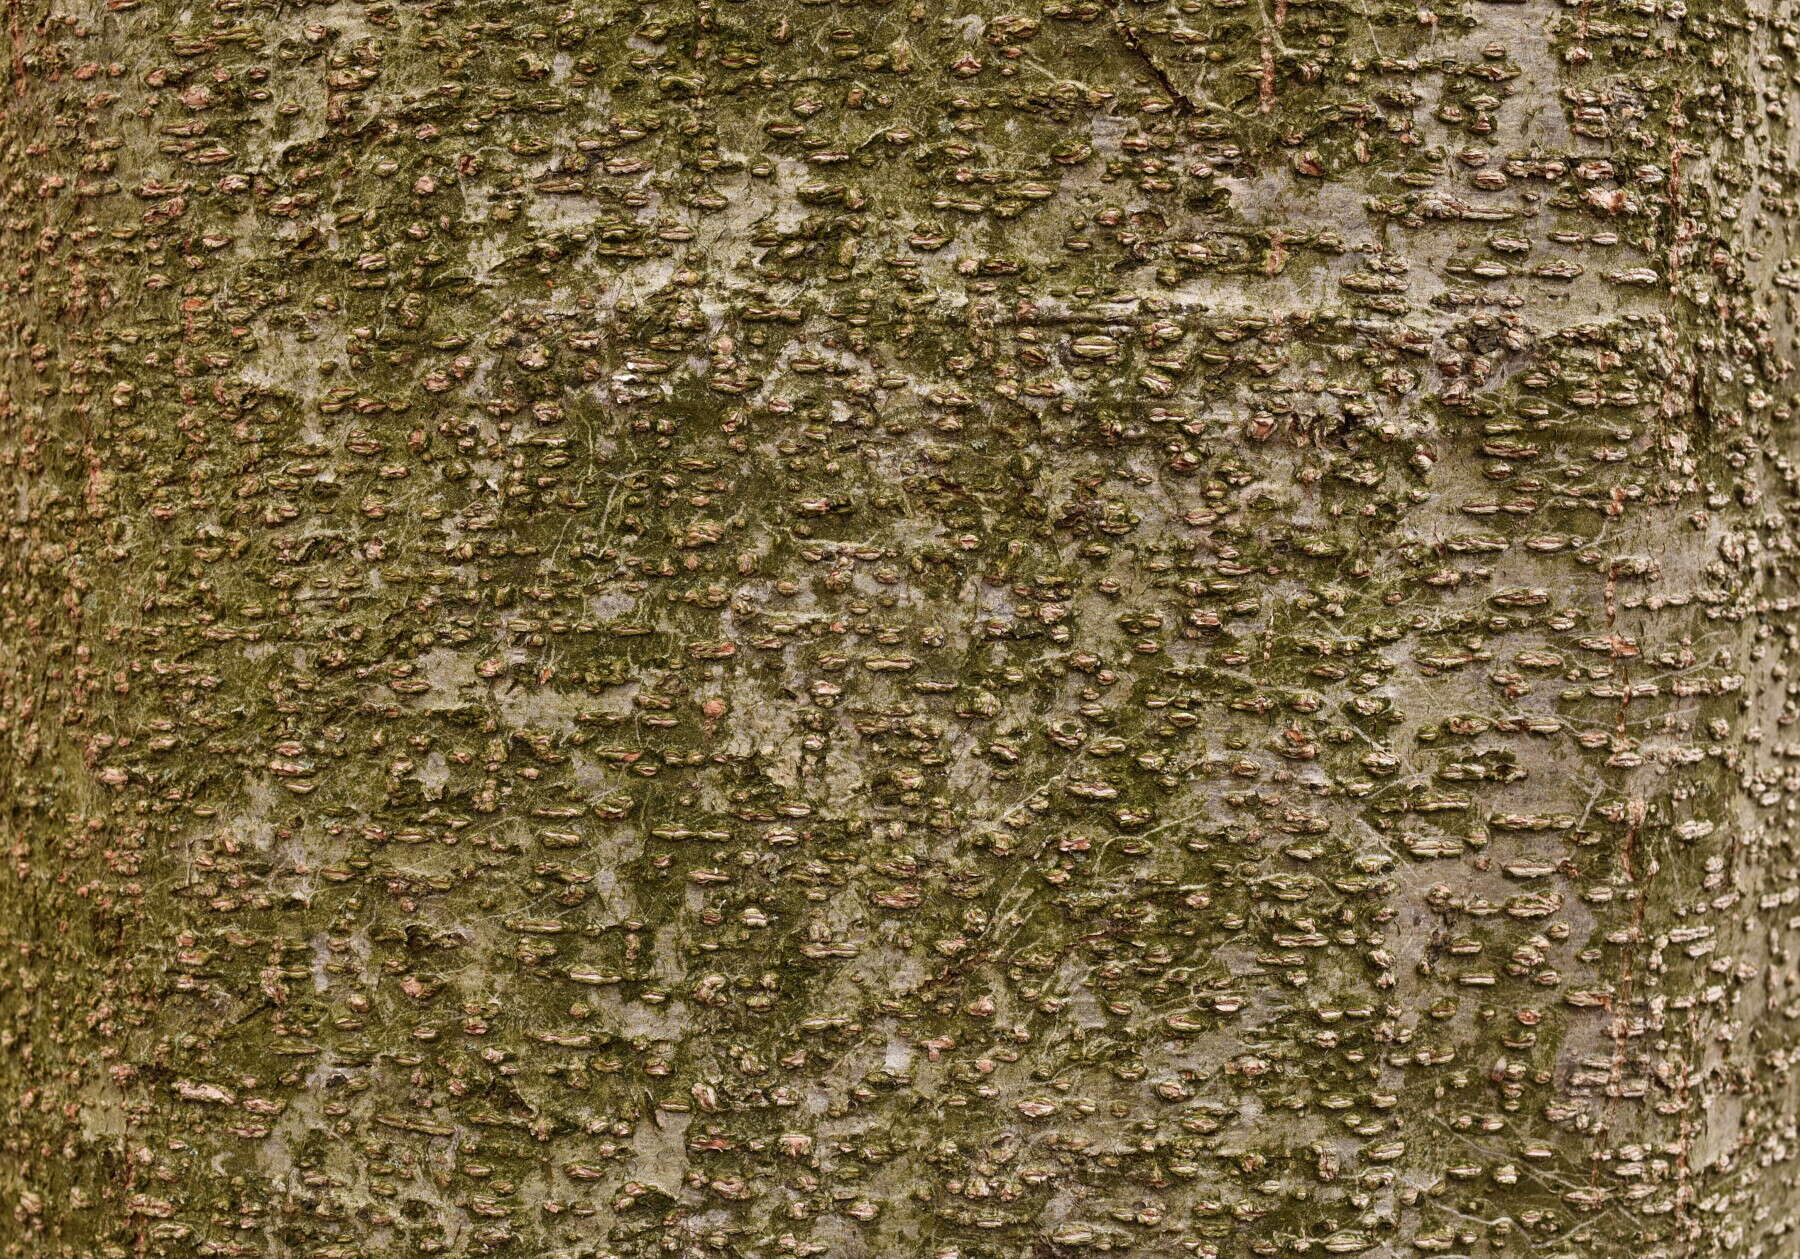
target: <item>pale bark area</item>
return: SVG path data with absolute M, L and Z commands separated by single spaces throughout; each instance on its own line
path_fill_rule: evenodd
M 1793 4 L 1053 2 L 1042 7 L 777 2 L 597 5 L 23 3 L 9 8 L 10 66 L 0 123 L 5 545 L 0 620 L 8 869 L 0 878 L 0 1219 L 7 1256 L 1001 1256 L 1342 1254 L 1633 1259 L 1795 1255 L 1800 896 L 1792 738 L 1796 16 Z

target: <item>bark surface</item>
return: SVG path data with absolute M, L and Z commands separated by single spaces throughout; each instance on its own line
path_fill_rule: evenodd
M 1795 313 L 1800 17 L 1792 1 L 780 0 L 546 4 L 523 0 L 11 0 L 0 130 L 0 794 L 7 859 L 0 881 L 0 1254 L 22 1256 L 1070 1259 L 1080 1256 L 1789 1259 L 1800 1252 L 1800 852 L 1796 851 Z

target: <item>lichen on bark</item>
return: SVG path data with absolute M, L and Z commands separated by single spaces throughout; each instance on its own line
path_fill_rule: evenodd
M 1 724 L 8 866 L 0 878 L 0 1253 L 16 1256 L 804 1256 L 1047 1259 L 1093 1254 L 1779 1259 L 1796 1253 L 1800 983 L 1794 720 L 1796 39 L 1791 1 L 1077 0 L 701 0 L 685 3 L 13 1 L 0 129 Z

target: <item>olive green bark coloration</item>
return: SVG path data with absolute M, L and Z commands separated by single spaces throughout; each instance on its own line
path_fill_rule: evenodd
M 545 4 L 524 0 L 12 0 L 0 111 L 0 800 L 6 819 L 0 889 L 0 1253 L 6 1256 L 1011 1259 L 1314 1256 L 1617 1259 L 1800 1256 L 1800 776 L 1796 524 L 1800 8 L 1791 0 L 971 0 L 766 0 Z

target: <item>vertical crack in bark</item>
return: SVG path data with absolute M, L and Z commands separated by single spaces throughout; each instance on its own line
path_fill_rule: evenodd
M 1179 112 L 1184 112 L 1191 115 L 1199 112 L 1194 100 L 1174 82 L 1168 73 L 1144 46 L 1136 29 L 1125 19 L 1118 6 L 1117 0 L 1103 0 L 1112 18 L 1113 27 L 1125 44 L 1151 73 L 1157 82 L 1173 99 Z

